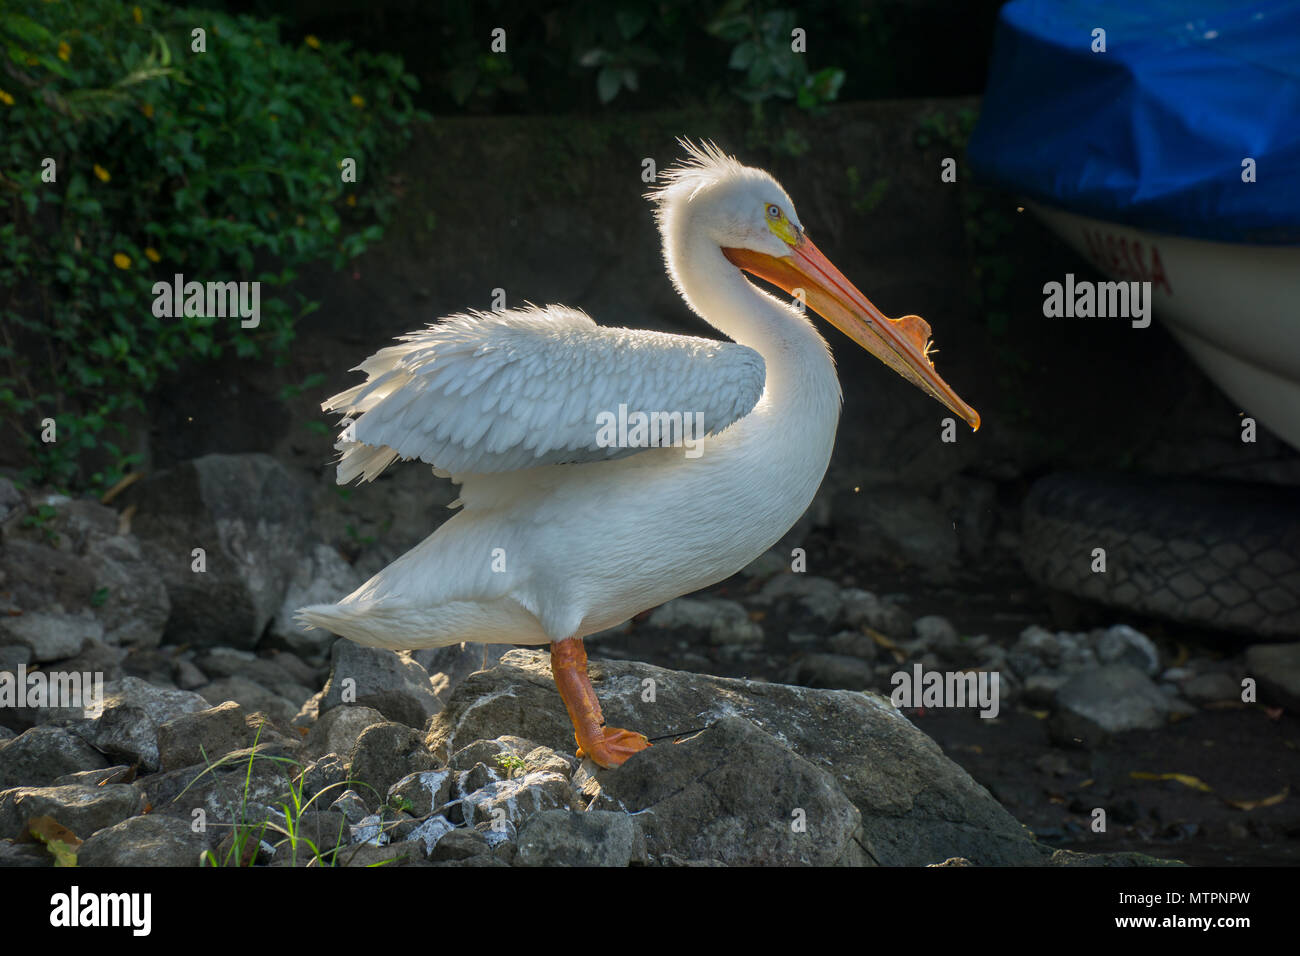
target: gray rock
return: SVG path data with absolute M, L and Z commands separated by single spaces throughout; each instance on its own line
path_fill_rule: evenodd
M 775 603 L 792 605 L 829 626 L 839 619 L 843 608 L 843 600 L 840 587 L 834 582 L 824 578 L 804 573 L 782 573 L 768 580 L 759 593 L 753 597 L 753 602 L 761 606 Z
M 494 843 L 493 834 L 506 832 L 503 825 L 508 823 L 516 830 L 524 820 L 543 810 L 557 808 L 567 809 L 572 806 L 574 797 L 569 780 L 561 774 L 542 771 L 527 773 L 518 777 L 490 782 L 478 790 L 461 797 L 461 814 L 466 824 L 473 825 L 484 822 L 491 829 L 484 833 L 490 843 Z
M 170 608 L 165 588 L 134 536 L 118 534 L 117 513 L 91 500 L 76 500 L 50 495 L 47 500 L 56 509 L 52 527 L 56 540 L 54 547 L 44 541 L 10 538 L 0 552 L 0 573 L 17 601 L 18 610 L 91 616 L 101 625 L 96 638 L 108 643 L 144 647 L 158 646 Z
M 391 826 L 386 829 L 384 817 L 379 814 L 368 814 L 357 823 L 350 827 L 350 842 L 355 844 L 360 843 L 372 844 L 377 846 L 389 843 L 387 830 L 391 830 Z
M 161 769 L 171 770 L 199 764 L 212 763 L 226 754 L 252 745 L 255 732 L 248 727 L 245 710 L 237 702 L 228 701 L 212 708 L 180 716 L 160 725 L 158 732 L 158 746 Z
M 1022 631 L 1013 647 L 1010 656 L 1014 667 L 1016 658 L 1023 654 L 1033 655 L 1042 664 L 1054 669 L 1059 663 L 1062 651 L 1061 642 L 1056 634 L 1036 625 L 1031 625 Z M 1017 667 L 1017 672 L 1026 677 L 1034 671 L 1023 672 Z
M 943 652 L 956 646 L 960 638 L 957 631 L 947 619 L 938 615 L 927 615 L 916 619 L 913 623 L 913 632 L 916 639 L 924 649 Z
M 32 660 L 32 654 L 30 648 L 20 645 L 0 645 L 0 672 L 9 672 L 15 675 L 19 670 L 19 668 L 31 664 Z
M 911 633 L 912 621 L 906 611 L 894 602 L 881 599 L 871 592 L 849 587 L 841 592 L 844 623 L 852 627 L 868 627 L 895 641 L 905 640 Z
M 492 769 L 490 780 L 502 779 L 506 774 L 503 764 L 503 758 L 514 757 L 521 759 L 539 746 L 533 741 L 512 735 L 504 735 L 490 740 L 486 739 L 474 741 L 456 751 L 449 759 L 448 764 L 451 769 L 457 771 L 467 771 L 479 764 L 484 764 Z M 464 791 L 464 787 L 458 784 L 459 789 Z
M 452 779 L 452 772 L 448 769 L 427 771 L 411 774 L 394 783 L 389 789 L 386 802 L 391 808 L 404 804 L 403 808 L 417 818 L 423 818 L 442 808 L 450 799 Z
M 778 550 L 772 549 L 761 555 L 739 573 L 754 580 L 763 581 L 782 572 L 790 569 L 791 559 Z
M 297 610 L 307 605 L 336 602 L 356 589 L 365 579 L 334 547 L 319 543 L 299 558 L 287 588 L 284 599 L 268 629 L 269 639 L 294 651 L 313 657 L 326 653 L 336 637 L 328 631 L 320 628 L 305 629 L 294 618 Z
M 436 815 L 423 820 L 402 821 L 393 829 L 393 842 L 417 841 L 421 844 L 426 855 L 432 853 L 441 839 L 457 827 L 444 816 Z
M 167 590 L 157 571 L 146 557 L 139 541 L 133 536 L 116 534 L 116 514 L 105 508 L 113 517 L 114 532 L 110 535 L 97 534 L 89 536 L 83 552 L 84 559 L 93 572 L 93 581 L 98 603 L 92 604 L 93 612 L 102 625 L 106 643 L 128 647 L 151 648 L 161 643 L 171 609 Z
M 1200 704 L 1231 700 L 1240 702 L 1243 690 L 1241 684 L 1226 673 L 1216 672 L 1192 676 L 1179 684 L 1180 693 L 1192 702 Z
M 44 663 L 76 656 L 87 642 L 103 640 L 104 630 L 102 624 L 88 611 L 78 614 L 32 611 L 16 616 L 0 618 L 0 641 L 27 647 L 34 663 Z
M 648 622 L 650 626 L 672 631 L 691 631 L 706 634 L 710 642 L 717 645 L 734 644 L 760 644 L 763 640 L 763 629 L 750 619 L 745 607 L 736 601 L 719 598 L 677 598 L 659 607 L 652 613 Z
M 175 662 L 174 679 L 179 689 L 196 691 L 201 687 L 209 683 L 210 679 L 198 666 L 191 661 L 184 659 L 180 659 Z
M 306 493 L 274 458 L 264 454 L 207 455 L 150 475 L 126 491 L 122 501 L 139 506 L 132 525 L 145 553 L 160 575 L 172 604 L 165 635 L 174 642 L 199 647 L 218 645 L 254 646 L 279 608 L 306 542 L 310 516 Z M 204 550 L 206 571 L 194 571 L 195 548 Z
M 518 850 L 514 863 L 519 866 L 627 866 L 634 862 L 644 862 L 646 858 L 645 841 L 636 819 L 624 813 L 605 811 L 573 812 L 562 810 L 547 810 L 532 816 L 519 831 Z
M 0 839 L 0 869 L 15 867 L 47 867 L 53 865 L 53 860 L 43 844 L 35 843 L 16 843 L 7 839 Z
M 1156 675 L 1160 669 L 1160 660 L 1158 650 L 1149 638 L 1127 625 L 1115 625 L 1098 635 L 1093 646 L 1098 660 L 1102 664 L 1124 663 L 1133 666 L 1150 676 Z
M 301 695 L 298 700 L 284 697 L 254 681 L 238 677 L 230 677 L 211 682 L 198 690 L 208 704 L 215 706 L 228 701 L 236 702 L 249 712 L 258 711 L 265 712 L 278 726 L 288 727 L 297 714 L 302 700 L 310 696 L 311 692 L 305 687 L 296 689 L 295 693 Z
M 870 636 L 856 631 L 841 631 L 827 639 L 826 646 L 833 653 L 855 657 L 865 661 L 874 661 L 878 655 L 879 645 Z
M 0 752 L 0 791 L 21 786 L 48 786 L 59 776 L 78 771 L 108 767 L 108 762 L 101 753 L 76 734 L 66 729 L 50 725 L 31 728 L 8 743 Z
M 1035 707 L 1047 707 L 1054 704 L 1058 691 L 1071 679 L 1069 675 L 1041 672 L 1029 676 L 1024 683 L 1024 698 L 1026 703 Z
M 429 717 L 441 709 L 427 672 L 412 659 L 387 649 L 363 647 L 345 639 L 337 639 L 331 649 L 331 671 L 321 709 L 326 710 L 346 703 L 366 706 L 382 712 L 389 720 L 415 727 L 423 728 Z
M 330 810 L 341 815 L 351 826 L 360 825 L 365 818 L 370 815 L 365 800 L 354 790 L 349 789 L 339 794 L 330 805 Z
M 396 782 L 409 775 L 438 769 L 438 762 L 426 748 L 421 733 L 400 723 L 388 722 L 371 726 L 362 732 L 350 754 L 351 777 L 357 790 L 370 808 L 375 809 L 382 803 L 390 789 Z
M 164 815 L 151 814 L 132 817 L 114 825 L 99 830 L 87 839 L 78 851 L 77 859 L 79 867 L 188 867 L 200 865 L 200 856 L 207 848 L 207 840 L 182 819 Z
M 433 824 L 429 834 L 438 834 L 431 844 L 425 839 L 429 859 L 437 862 L 463 860 L 473 856 L 491 854 L 492 848 L 483 834 L 474 828 L 456 828 L 442 817 L 432 817 L 428 823 Z
M 418 839 L 387 845 L 377 845 L 363 844 L 349 847 L 339 852 L 336 865 L 344 867 L 407 866 L 425 862 L 425 852 L 422 844 Z
M 425 669 L 430 676 L 430 682 L 438 701 L 439 710 L 444 707 L 454 687 L 469 674 L 495 663 L 510 648 L 505 645 L 460 644 L 398 653 L 403 657 L 408 657 Z
M 0 528 L 25 514 L 28 508 L 26 494 L 10 478 L 0 477 Z
M 153 808 L 153 812 L 181 817 L 191 822 L 196 819 L 194 811 L 199 810 L 209 844 L 215 846 L 235 825 L 248 824 L 258 825 L 275 816 L 271 809 L 291 800 L 294 751 L 280 744 L 271 743 L 232 752 L 211 767 L 199 765 L 147 775 L 138 779 L 133 785 Z
M 130 785 L 117 784 L 100 787 L 76 786 L 13 788 L 0 793 L 0 837 L 16 839 L 30 820 L 37 817 L 50 816 L 82 838 L 136 814 L 140 808 L 140 794 Z
M 1055 740 L 1068 745 L 1097 746 L 1106 740 L 1108 735 L 1141 728 L 1156 729 L 1165 725 L 1171 706 L 1169 700 L 1142 671 L 1124 663 L 1076 673 L 1056 693 L 1056 711 L 1049 722 L 1049 729 Z
M 814 653 L 802 655 L 792 666 L 789 675 L 789 683 L 810 687 L 863 690 L 875 685 L 873 664 L 860 658 L 838 654 Z
M 330 810 L 308 810 L 299 815 L 295 824 L 295 834 L 299 844 L 296 853 L 303 859 L 319 856 L 328 859 L 332 857 L 334 851 L 348 843 L 349 827 L 347 819 L 341 812 Z M 278 839 L 278 853 L 291 854 L 295 851 L 286 837 Z
M 91 786 L 100 786 L 119 783 L 131 783 L 136 776 L 134 769 L 123 764 L 111 767 L 69 773 L 56 778 L 50 785 L 55 787 L 68 785 Z
M 386 722 L 385 716 L 373 708 L 357 705 L 343 705 L 326 711 L 313 726 L 304 743 L 304 750 L 310 757 L 328 753 L 350 754 L 362 733 L 369 727 Z
M 744 833 L 766 831 L 768 851 L 789 858 L 806 848 L 817 859 L 850 861 L 855 852 L 845 842 L 835 849 L 824 836 L 853 830 L 828 786 L 861 814 L 861 847 L 881 865 L 924 865 L 960 855 L 979 865 L 1040 862 L 1044 854 L 1027 831 L 885 699 L 877 695 L 718 678 L 629 662 L 599 661 L 590 673 L 609 725 L 637 729 L 654 737 L 715 725 L 681 744 L 662 743 L 633 757 L 619 769 L 594 774 L 607 796 L 595 809 L 621 809 L 608 794 L 617 793 L 630 813 L 644 808 L 628 802 L 616 780 L 636 772 L 645 799 L 669 800 L 669 781 L 687 785 L 712 815 L 683 799 L 681 824 L 662 810 L 662 834 L 652 854 L 671 853 L 683 859 L 702 859 L 700 854 L 671 848 L 675 842 L 690 844 L 692 827 L 705 828 L 732 859 L 746 857 Z M 573 730 L 553 683 L 546 654 L 513 649 L 494 668 L 467 677 L 431 725 L 427 742 L 436 755 L 452 754 L 467 743 L 514 733 L 565 754 L 573 751 Z M 791 794 L 823 800 L 820 818 L 808 811 L 809 834 L 821 833 L 816 847 L 784 841 L 792 818 Z M 756 769 L 751 759 L 760 756 L 770 765 L 791 770 L 783 779 Z M 725 733 L 715 733 L 722 718 L 742 718 L 754 731 L 734 725 Z M 653 702 L 642 700 L 643 681 L 650 678 L 661 689 Z M 652 829 L 647 815 L 639 818 L 649 842 Z M 823 772 L 824 778 L 810 772 L 805 764 Z
M 127 677 L 104 685 L 103 713 L 77 729 L 96 747 L 104 753 L 131 763 L 140 763 L 145 770 L 151 771 L 159 769 L 158 730 L 166 722 L 182 715 L 208 709 L 209 703 L 200 695 L 187 691 L 162 689 L 135 677 Z
M 327 806 L 335 800 L 345 787 L 349 772 L 347 765 L 342 757 L 336 753 L 327 753 L 304 767 L 300 775 L 301 795 L 304 803 L 317 802 Z
M 731 865 L 863 865 L 870 859 L 864 847 L 860 814 L 831 773 L 813 765 L 751 722 L 741 717 L 724 717 L 704 732 L 676 745 L 652 748 L 613 772 L 596 774 L 604 797 L 636 815 L 650 855 L 671 854 L 689 859 L 715 860 Z
M 868 560 L 886 562 L 901 559 L 932 574 L 957 563 L 960 555 L 960 542 L 952 520 L 934 501 L 905 487 L 878 486 L 855 493 L 846 492 L 835 496 L 834 511 L 838 527 L 844 529 L 844 539 L 851 541 L 859 555 Z
M 121 666 L 131 652 L 125 647 L 115 647 L 99 641 L 87 640 L 77 656 L 49 664 L 45 669 L 51 672 L 89 674 L 108 683 L 122 679 L 125 675 Z
M 1247 673 L 1258 681 L 1259 699 L 1262 703 L 1283 707 L 1295 711 L 1300 710 L 1300 643 L 1255 645 L 1248 648 L 1246 654 Z

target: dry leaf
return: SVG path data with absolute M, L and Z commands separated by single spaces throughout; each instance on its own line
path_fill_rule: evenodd
M 1172 780 L 1190 788 L 1206 792 L 1213 792 L 1212 788 L 1196 777 L 1191 775 L 1178 773 L 1154 773 L 1135 771 L 1130 773 L 1131 779 L 1154 781 Z
M 1280 792 L 1271 796 L 1257 800 L 1234 800 L 1225 798 L 1225 802 L 1234 808 L 1246 811 L 1277 805 L 1284 801 L 1289 796 L 1289 784 Z
M 69 829 L 48 816 L 30 818 L 19 837 L 19 842 L 41 842 L 54 858 L 56 867 L 73 867 L 77 865 L 76 854 L 83 841 Z

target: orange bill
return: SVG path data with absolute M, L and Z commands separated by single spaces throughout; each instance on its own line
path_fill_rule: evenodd
M 801 295 L 806 305 L 908 380 L 939 401 L 977 430 L 980 423 L 979 413 L 965 403 L 938 374 L 929 358 L 930 326 L 921 318 L 912 314 L 893 320 L 885 316 L 828 260 L 806 236 L 801 233 L 790 247 L 790 255 L 779 258 L 747 249 L 723 248 L 723 253 L 734 265 L 794 295 Z

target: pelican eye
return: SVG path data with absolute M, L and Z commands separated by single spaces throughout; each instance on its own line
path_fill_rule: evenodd
M 769 204 L 766 211 L 769 218 L 775 220 L 779 220 L 782 216 L 781 209 L 775 204 Z

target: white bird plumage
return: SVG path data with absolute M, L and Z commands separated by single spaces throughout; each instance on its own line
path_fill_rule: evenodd
M 366 645 L 411 649 L 467 642 L 569 645 L 668 600 L 714 583 L 740 570 L 779 540 L 809 505 L 830 461 L 840 409 L 840 387 L 827 346 L 802 310 L 754 286 L 736 264 L 790 290 L 790 268 L 809 279 L 809 303 L 864 345 L 976 424 L 979 417 L 950 393 L 924 357 L 929 328 L 919 319 L 886 320 L 807 241 L 788 195 L 767 172 L 743 166 L 714 147 L 685 144 L 689 155 L 653 193 L 667 270 L 687 305 L 732 342 L 598 326 L 584 313 L 559 306 L 453 316 L 376 353 L 358 367 L 368 379 L 323 403 L 346 416 L 337 480 L 372 479 L 396 459 L 419 459 L 461 485 L 460 510 L 422 542 L 336 604 L 303 607 L 298 618 Z M 708 437 L 699 458 L 688 458 L 680 447 L 606 448 L 596 442 L 598 414 L 628 411 L 702 413 Z M 561 684 L 581 740 L 582 721 Z M 617 764 L 626 754 L 611 751 L 597 761 Z
M 426 330 L 400 337 L 404 344 L 383 349 L 356 368 L 369 376 L 366 382 L 329 399 L 323 408 L 357 419 L 340 437 L 337 481 L 343 485 L 359 477 L 371 481 L 395 459 L 418 459 L 449 475 L 514 471 L 538 465 L 608 460 L 641 449 L 598 444 L 595 423 L 599 414 L 625 403 L 628 414 L 687 409 L 702 412 L 706 435 L 714 435 L 750 411 L 762 392 L 765 376 L 762 356 L 743 345 L 645 330 L 601 327 L 580 310 L 551 306 L 452 316 Z

